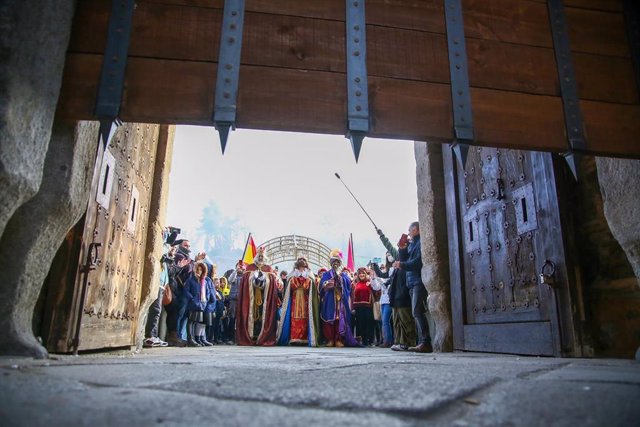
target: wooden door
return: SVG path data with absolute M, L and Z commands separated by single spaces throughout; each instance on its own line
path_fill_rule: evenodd
M 546 259 L 552 261 L 556 269 L 554 278 L 560 288 L 568 289 L 563 236 L 552 155 L 547 153 L 479 147 L 470 147 L 464 169 L 458 157 L 445 149 L 445 169 L 451 268 L 452 305 L 454 325 L 454 347 L 461 350 L 541 355 L 561 355 L 563 347 L 571 347 L 571 334 L 562 334 L 560 324 L 568 306 L 565 293 L 553 291 L 548 286 L 539 284 L 539 273 Z
M 99 243 L 97 264 L 94 269 L 78 274 L 76 286 L 82 287 L 86 276 L 86 295 L 82 312 L 79 350 L 133 345 L 140 299 L 144 252 L 147 235 L 146 231 L 155 153 L 158 135 L 158 125 L 127 125 L 120 134 L 116 133 L 105 151 L 93 199 L 88 208 L 84 232 L 81 262 L 86 258 L 91 243 Z
M 68 242 L 58 253 L 58 264 L 73 265 L 76 269 L 50 273 L 48 283 L 50 297 L 45 317 L 45 332 L 47 349 L 54 352 L 69 352 L 74 349 L 77 329 L 79 321 L 79 350 L 129 346 L 134 344 L 140 303 L 149 207 L 152 186 L 159 125 L 146 125 L 126 124 L 118 128 L 105 151 L 98 155 L 87 212 L 83 219 L 69 234 Z M 68 287 L 69 280 L 74 284 Z

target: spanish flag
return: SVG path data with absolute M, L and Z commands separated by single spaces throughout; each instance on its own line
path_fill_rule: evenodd
M 254 258 L 256 254 L 256 246 L 252 236 L 250 232 L 249 234 L 242 259 L 242 260 L 245 265 L 245 266 L 253 263 L 254 262 Z

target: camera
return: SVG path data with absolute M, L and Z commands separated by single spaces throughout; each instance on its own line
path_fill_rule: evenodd
M 167 254 L 163 254 L 160 261 L 162 263 L 166 263 L 169 265 L 173 264 L 174 263 L 174 259 L 173 257 L 169 257 Z
M 168 236 L 166 238 L 166 243 L 172 245 L 173 245 L 178 236 L 181 232 L 181 230 L 182 229 L 170 226 L 167 228 L 169 232 Z

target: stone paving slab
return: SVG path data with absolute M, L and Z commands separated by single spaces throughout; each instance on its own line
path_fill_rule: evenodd
M 584 426 L 631 427 L 640 425 L 640 387 L 627 385 L 600 383 L 586 385 L 568 381 L 556 381 L 552 382 L 535 380 L 523 382 L 507 382 L 498 384 L 466 399 L 472 404 L 459 405 L 433 422 L 438 425 L 465 426 L 556 426 Z
M 538 358 L 470 353 L 422 354 L 392 352 L 386 349 L 338 349 L 291 347 L 268 348 L 218 346 L 211 348 L 153 348 L 137 355 L 125 351 L 78 356 L 59 356 L 46 360 L 0 358 L 0 419 L 3 425 L 199 425 L 250 426 L 289 425 L 425 425 L 540 425 L 637 425 L 629 421 L 640 420 L 640 364 L 635 361 Z
M 39 385 L 35 387 L 23 379 L 14 379 L 12 386 L 18 385 L 20 389 L 0 390 L 0 418 L 3 426 L 155 426 L 209 426 L 213 425 L 236 426 L 267 425 L 298 426 L 302 424 L 325 425 L 328 417 L 337 425 L 369 427 L 373 425 L 401 426 L 406 424 L 396 417 L 376 412 L 370 412 L 365 414 L 335 411 L 329 415 L 325 410 L 290 407 L 257 402 L 212 399 L 196 391 L 192 393 L 135 388 L 82 386 L 57 380 L 53 384 L 42 378 L 37 378 Z M 11 375 L 19 377 L 23 374 L 18 372 Z

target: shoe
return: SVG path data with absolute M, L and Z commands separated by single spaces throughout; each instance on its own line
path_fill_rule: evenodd
M 341 341 L 336 341 L 335 344 L 335 346 L 340 348 L 345 346 L 344 345 Z
M 407 351 L 409 350 L 407 346 L 402 344 L 395 344 L 390 347 L 391 350 L 396 351 Z
M 189 338 L 187 341 L 187 346 L 190 347 L 200 347 L 202 346 L 199 342 L 192 338 Z
M 187 345 L 186 341 L 185 341 L 178 337 L 176 332 L 172 332 L 167 334 L 167 343 L 169 346 L 178 347 L 186 347 Z
M 432 353 L 433 349 L 431 345 L 429 344 L 422 343 L 414 347 L 410 347 L 408 350 L 413 352 L 422 353 Z
M 198 341 L 202 346 L 213 346 L 214 344 L 206 340 L 206 338 L 201 336 Z
M 334 343 L 333 341 L 329 341 L 328 343 L 327 341 L 326 347 L 334 347 Z
M 144 342 L 145 347 L 166 347 L 170 344 L 165 341 L 162 341 L 160 338 L 156 337 L 150 337 L 152 338 L 147 338 Z
M 383 348 L 388 348 L 392 347 L 392 344 L 390 343 L 383 343 L 379 346 Z

